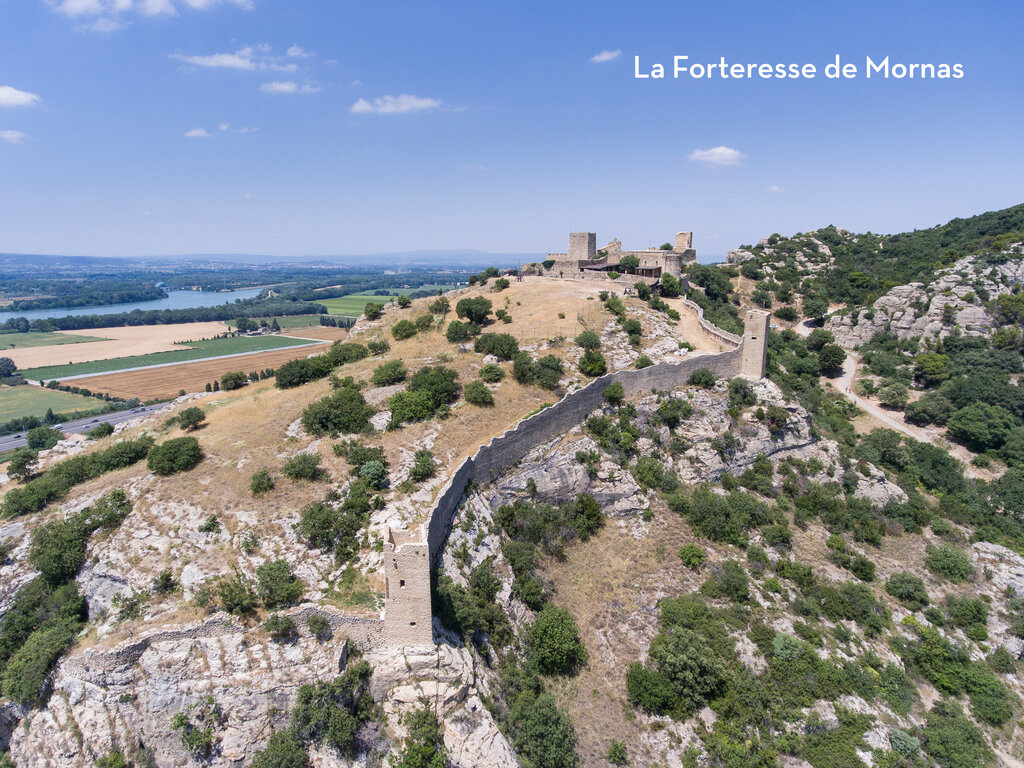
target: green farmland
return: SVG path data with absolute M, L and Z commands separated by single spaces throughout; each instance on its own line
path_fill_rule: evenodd
M 104 403 L 99 400 L 54 390 L 50 390 L 28 385 L 20 386 L 0 386 L 0 423 L 27 416 L 43 416 L 49 408 L 55 413 L 96 410 L 102 408 Z
M 134 356 L 56 366 L 42 367 L 20 371 L 27 379 L 47 381 L 73 376 L 106 372 L 164 364 L 186 362 L 227 355 L 251 353 L 279 349 L 312 343 L 308 340 L 273 336 L 244 336 L 191 342 L 177 350 Z
M 368 302 L 385 303 L 400 295 L 406 295 L 416 292 L 426 291 L 435 292 L 439 289 L 450 290 L 456 286 L 450 285 L 427 285 L 411 289 L 389 289 L 389 295 L 379 295 L 372 293 L 362 293 L 327 299 L 316 299 L 315 301 L 327 307 L 329 313 L 335 315 L 342 315 L 354 317 L 361 315 L 365 306 Z
M 87 342 L 104 341 L 108 339 L 98 337 L 50 332 L 39 332 L 31 331 L 24 333 L 0 333 L 0 351 L 6 349 L 61 345 Z

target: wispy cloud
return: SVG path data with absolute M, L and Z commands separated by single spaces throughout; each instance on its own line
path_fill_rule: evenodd
M 436 109 L 442 106 L 443 101 L 435 99 L 415 96 L 410 94 L 402 94 L 398 96 L 387 95 L 375 98 L 371 101 L 361 98 L 352 105 L 350 112 L 356 114 L 401 114 Z
M 272 81 L 260 85 L 260 90 L 267 93 L 276 94 L 311 94 L 319 92 L 321 90 L 318 86 L 307 84 L 300 86 L 295 81 Z
M 208 138 L 212 135 L 204 128 L 195 128 L 189 130 L 184 133 L 184 137 L 189 138 Z
M 785 191 L 783 187 L 776 185 L 771 185 L 767 187 L 766 186 L 765 191 L 771 193 L 780 193 Z
M 179 6 L 199 10 L 205 10 L 218 5 L 230 5 L 247 10 L 253 8 L 251 0 L 47 0 L 48 4 L 61 14 L 71 18 L 86 16 L 99 16 L 113 20 L 125 13 L 136 13 L 147 16 L 168 15 L 177 15 Z M 110 31 L 100 27 L 91 27 L 96 31 Z M 84 29 L 92 28 L 84 25 Z
M 248 46 L 231 53 L 218 53 L 203 55 L 171 54 L 171 58 L 179 60 L 196 67 L 215 69 L 233 69 L 251 71 L 270 71 L 289 72 L 297 70 L 297 64 L 290 62 L 284 62 L 279 58 L 271 55 L 267 46 Z
M 687 157 L 691 161 L 698 162 L 714 166 L 734 166 L 740 164 L 740 161 L 745 157 L 739 150 L 725 146 L 719 146 L 708 149 L 696 149 Z
M 14 130 L 4 130 L 0 132 L 0 140 L 10 144 L 19 144 L 29 137 L 28 135 L 20 131 Z
M 312 56 L 311 52 L 307 51 L 297 44 L 289 47 L 286 52 L 286 56 L 293 58 L 308 58 Z
M 11 86 L 4 85 L 0 87 L 0 107 L 12 107 L 33 106 L 37 105 L 41 102 L 41 98 L 37 95 L 29 92 L 19 90 Z
M 79 24 L 77 28 L 84 31 L 102 34 L 108 34 L 127 27 L 127 23 L 108 17 L 101 17 L 92 21 Z
M 604 50 L 590 58 L 590 62 L 598 64 L 614 60 L 621 55 L 621 50 L 618 49 L 614 50 Z

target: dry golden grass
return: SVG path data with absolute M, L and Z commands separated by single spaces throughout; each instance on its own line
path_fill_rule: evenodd
M 555 691 L 561 705 L 568 709 L 576 728 L 583 765 L 603 765 L 612 739 L 625 740 L 628 745 L 632 765 L 663 764 L 663 755 L 638 750 L 644 731 L 629 702 L 625 680 L 628 667 L 622 660 L 640 660 L 657 630 L 657 613 L 650 610 L 661 598 L 696 591 L 706 575 L 686 570 L 678 556 L 679 548 L 695 539 L 688 525 L 678 516 L 668 511 L 661 502 L 654 502 L 655 515 L 638 541 L 614 519 L 609 519 L 596 535 L 569 548 L 565 560 L 545 563 L 544 574 L 556 591 L 554 602 L 570 611 L 581 631 L 589 656 L 588 665 L 575 677 L 561 682 Z M 714 547 L 707 547 L 710 559 L 715 559 Z
M 230 330 L 228 326 L 220 322 L 198 322 L 172 325 L 152 325 L 64 331 L 59 333 L 72 336 L 101 336 L 108 340 L 10 350 L 6 353 L 21 369 L 101 360 L 181 349 L 175 342 L 210 338 Z

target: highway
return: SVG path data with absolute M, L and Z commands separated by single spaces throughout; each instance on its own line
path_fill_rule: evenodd
M 167 403 L 142 406 L 136 409 L 109 413 L 68 422 L 61 424 L 59 430 L 65 434 L 76 433 L 80 434 L 88 432 L 101 423 L 108 423 L 114 425 L 152 413 L 166 407 Z M 5 452 L 26 446 L 25 431 L 0 437 L 0 452 Z

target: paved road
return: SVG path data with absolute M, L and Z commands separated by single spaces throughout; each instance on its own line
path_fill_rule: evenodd
M 89 431 L 94 428 L 100 423 L 108 423 L 115 425 L 156 411 L 166 406 L 166 403 L 139 407 L 138 409 L 115 412 L 64 423 L 59 427 L 60 431 L 66 434 L 76 433 L 81 434 Z M 0 437 L 0 453 L 26 446 L 25 433 L 22 432 Z

